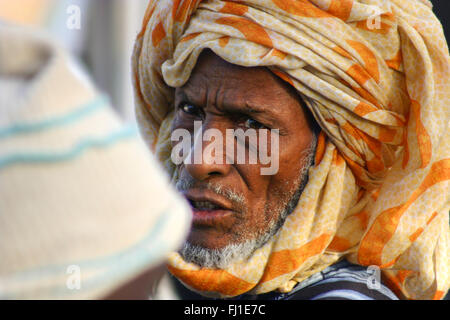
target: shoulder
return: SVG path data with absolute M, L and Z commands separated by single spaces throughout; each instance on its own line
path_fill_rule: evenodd
M 287 300 L 399 300 L 393 292 L 377 279 L 377 275 L 365 267 L 351 264 L 345 261 L 343 261 L 331 266 L 300 283 L 289 293 L 279 296 L 278 299 Z

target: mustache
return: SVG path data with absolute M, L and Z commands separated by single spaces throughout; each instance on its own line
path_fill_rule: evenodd
M 243 194 L 235 191 L 219 183 L 208 182 L 208 183 L 202 185 L 200 189 L 206 189 L 211 191 L 225 198 L 239 207 L 244 207 L 245 203 L 245 198 Z M 184 178 L 179 178 L 176 182 L 175 186 L 177 190 L 181 192 L 186 191 L 194 187 L 195 187 L 196 181 L 192 178 L 186 177 Z

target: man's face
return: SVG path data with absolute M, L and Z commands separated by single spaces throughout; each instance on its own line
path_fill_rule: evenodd
M 183 128 L 194 134 L 194 121 L 202 121 L 202 131 L 213 128 L 219 130 L 225 138 L 227 129 L 270 129 L 279 129 L 279 169 L 275 175 L 261 175 L 261 167 L 268 167 L 261 164 L 238 163 L 230 164 L 225 160 L 220 164 L 207 162 L 204 157 L 202 163 L 182 164 L 178 166 L 179 179 L 177 187 L 190 202 L 193 207 L 193 223 L 187 242 L 192 246 L 216 252 L 228 247 L 254 241 L 275 232 L 282 216 L 288 206 L 295 205 L 301 192 L 299 188 L 305 177 L 305 170 L 309 165 L 312 153 L 311 149 L 314 139 L 312 126 L 297 94 L 285 83 L 264 67 L 245 68 L 228 63 L 208 50 L 201 54 L 188 82 L 182 87 L 176 89 L 175 104 L 175 115 L 172 130 Z M 203 142 L 202 148 L 207 148 L 209 142 Z M 268 139 L 273 134 L 268 131 Z

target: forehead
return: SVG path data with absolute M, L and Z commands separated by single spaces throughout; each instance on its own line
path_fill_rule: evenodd
M 188 81 L 182 89 L 187 93 L 195 94 L 202 90 L 223 90 L 228 91 L 228 95 L 230 95 L 237 99 L 244 94 L 247 99 L 266 101 L 266 99 L 273 100 L 277 100 L 282 95 L 288 95 L 294 98 L 293 90 L 289 88 L 289 85 L 284 83 L 273 74 L 269 69 L 262 67 L 244 67 L 229 63 L 209 50 L 205 50 L 201 54 L 198 59 L 195 67 Z M 295 99 L 299 98 L 295 95 Z

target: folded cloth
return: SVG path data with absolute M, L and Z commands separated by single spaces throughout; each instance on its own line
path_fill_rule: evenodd
M 295 209 L 277 234 L 246 261 L 234 264 L 225 270 L 208 270 L 184 261 L 180 255 L 174 253 L 169 260 L 171 272 L 190 288 L 208 296 L 230 297 L 245 293 L 259 294 L 277 290 L 288 292 L 300 281 L 343 258 L 360 265 L 380 267 L 394 291 L 410 299 L 440 299 L 449 288 L 448 266 L 449 246 L 449 181 L 450 177 L 449 118 L 448 105 L 450 90 L 449 55 L 441 25 L 434 15 L 429 1 L 407 0 L 309 0 L 244 0 L 240 1 L 198 0 L 151 0 L 136 42 L 133 63 L 137 116 L 143 134 L 167 170 L 176 178 L 176 169 L 170 161 L 170 124 L 173 118 L 174 89 L 186 83 L 202 50 L 208 48 L 228 62 L 245 67 L 265 66 L 294 87 L 305 101 L 321 128 L 315 164 L 309 173 L 309 181 Z
M 170 185 L 166 176 L 137 134 L 137 128 L 124 126 L 112 110 L 107 98 L 100 94 L 63 51 L 45 36 L 28 29 L 2 24 L 0 30 L 0 299 L 94 299 L 104 297 L 150 269 L 163 264 L 168 253 L 178 248 L 186 236 L 190 223 L 190 208 Z

